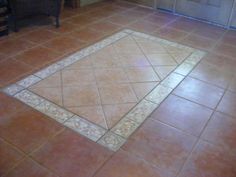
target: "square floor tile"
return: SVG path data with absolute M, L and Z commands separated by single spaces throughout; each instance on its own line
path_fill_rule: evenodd
M 65 130 L 54 138 L 49 141 L 42 147 L 39 150 L 32 154 L 32 157 L 52 171 L 56 174 L 60 175 L 62 177 L 70 177 L 79 176 L 88 177 L 92 177 L 94 174 L 103 164 L 111 156 L 112 152 L 76 133 L 70 130 Z
M 203 141 L 200 141 L 197 146 L 194 150 L 190 158 L 186 163 L 184 167 L 179 176 L 182 177 L 190 177 L 203 176 L 222 177 L 220 176 L 229 177 L 234 177 L 236 174 L 235 167 L 236 157 L 231 155 L 226 151 L 223 150 L 218 147 Z
M 21 111 L 16 114 L 13 115 L 8 117 L 2 117 L 0 120 L 0 136 L 5 139 L 9 142 L 13 144 L 17 147 L 22 150 L 26 153 L 32 152 L 34 150 L 47 140 L 47 139 L 55 134 L 63 128 L 61 125 L 51 120 L 47 117 L 41 113 L 38 112 L 32 109 L 28 108 Z
M 173 175 L 154 167 L 150 164 L 141 159 L 138 158 L 122 150 L 121 150 L 113 156 L 99 171 L 95 176 L 96 177 L 106 177 L 110 176 L 115 177 L 128 177 L 132 176 L 139 177 L 170 177 Z
M 223 95 L 224 91 L 223 89 L 219 88 L 214 86 L 195 79 L 188 77 L 187 78 L 183 80 L 181 84 L 175 89 L 173 93 L 179 96 L 190 100 L 203 105 L 211 108 L 215 108 Z
M 1 155 L 0 162 L 0 172 L 1 176 L 5 174 L 18 162 L 24 157 L 23 153 L 22 153 L 17 149 L 3 140 L 1 138 L 0 140 L 0 157 Z
M 208 141 L 212 143 L 220 146 L 225 149 L 230 151 L 235 154 L 236 152 L 236 134 L 235 136 L 236 128 L 236 120 L 231 117 L 230 117 L 218 112 L 215 112 L 213 116 L 205 129 L 203 134 L 201 138 Z
M 122 148 L 127 151 L 132 154 L 133 154 L 162 169 L 167 170 L 171 172 L 176 173 L 180 170 L 187 157 L 194 145 L 196 138 L 190 135 L 188 135 L 174 128 L 168 126 L 156 121 L 152 120 L 147 120 L 142 126 L 128 141 Z
M 160 107 L 155 110 L 151 116 L 152 119 L 159 120 L 165 123 L 182 130 L 187 132 L 196 136 L 199 136 L 206 124 L 210 117 L 212 113 L 212 110 L 189 101 L 173 95 L 170 95 L 160 106 Z
M 236 93 L 235 93 L 228 91 L 227 91 L 223 97 L 220 103 L 217 108 L 218 111 L 222 112 L 234 117 L 235 119 L 236 117 L 236 109 L 235 111 L 236 105 Z
M 42 166 L 36 162 L 28 158 L 27 158 L 24 160 L 19 164 L 11 171 L 5 176 L 8 177 L 16 177 L 20 176 L 29 177 L 35 176 L 33 177 L 59 177 L 51 172 L 45 167 Z

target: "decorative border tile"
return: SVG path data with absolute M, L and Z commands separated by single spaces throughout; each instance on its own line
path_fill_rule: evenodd
M 104 146 L 113 151 L 117 151 L 126 141 L 127 140 L 109 131 L 97 142 L 100 144 Z
M 48 101 L 45 100 L 38 105 L 34 107 L 34 108 L 43 113 L 47 115 L 57 121 L 61 123 L 65 122 L 67 120 L 73 116 L 74 114 Z
M 26 88 L 27 88 L 32 85 L 42 80 L 42 79 L 36 76 L 32 75 L 29 76 L 17 82 L 18 85 L 23 87 Z
M 77 132 L 113 151 L 117 151 L 126 141 L 129 136 L 136 130 L 173 90 L 191 71 L 200 61 L 205 56 L 205 52 L 186 46 L 180 44 L 156 37 L 146 34 L 134 31 L 129 29 L 126 29 L 113 35 L 75 53 L 70 56 L 55 63 L 41 70 L 36 73 L 25 78 L 3 89 L 2 91 L 7 94 L 13 96 L 28 105 L 36 109 Z M 47 100 L 42 97 L 35 94 L 28 90 L 27 88 L 32 85 L 62 69 L 95 52 L 129 35 L 140 37 L 157 42 L 166 47 L 171 47 L 171 46 L 191 52 L 191 54 L 170 74 L 163 80 L 142 100 L 123 117 L 110 131 L 105 129 L 74 114 Z
M 3 89 L 3 92 L 11 96 L 12 96 L 21 91 L 25 89 L 23 87 L 16 84 L 13 84 Z
M 85 136 L 94 141 L 98 141 L 106 132 L 106 130 L 105 129 L 94 124 L 84 119 L 79 117 L 80 116 L 75 115 L 70 119 L 66 121 L 64 125 L 72 129 Z

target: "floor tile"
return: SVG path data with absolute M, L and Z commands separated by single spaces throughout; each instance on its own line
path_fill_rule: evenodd
M 0 87 L 5 86 L 11 82 L 13 82 L 20 78 L 20 77 L 24 76 L 28 73 L 32 71 L 32 67 L 23 63 L 23 62 L 18 61 L 16 60 L 11 59 L 3 61 L 2 60 L 0 67 L 0 77 L 1 75 L 0 82 Z
M 106 118 L 107 124 L 109 129 L 113 127 L 122 117 L 123 119 L 123 116 L 136 104 L 134 103 L 126 103 L 124 104 L 108 105 L 104 105 L 102 106 L 103 108 L 104 113 Z
M 141 99 L 146 95 L 153 89 L 157 86 L 159 82 L 143 82 L 141 83 L 132 83 L 132 87 L 135 93 L 139 100 L 140 99 Z
M 87 16 L 85 15 L 80 15 L 78 16 L 73 17 L 68 21 L 70 22 L 77 25 L 82 26 L 88 25 L 96 21 L 96 18 Z
M 160 81 L 159 77 L 157 75 L 153 69 L 152 67 L 135 67 L 131 68 L 127 68 L 126 71 L 126 72 L 130 81 L 133 82 L 151 82 Z
M 89 85 L 83 85 L 75 87 L 64 87 L 63 92 L 64 106 L 67 107 L 88 106 L 92 106 L 101 104 L 100 103 L 100 99 L 97 87 L 96 86 L 92 84 Z
M 16 177 L 20 176 L 29 177 L 35 176 L 33 177 L 57 177 L 59 176 L 55 175 L 44 167 L 40 165 L 36 162 L 28 158 L 24 160 L 18 165 L 9 173 L 5 176 L 8 177 Z
M 0 93 L 0 101 L 1 99 L 0 106 L 0 117 L 2 118 L 7 117 L 13 115 L 18 112 L 22 110 L 27 108 L 28 107 L 19 101 L 6 95 L 2 93 Z
M 191 46 L 195 48 L 198 48 L 204 50 L 208 50 L 212 48 L 216 42 L 216 40 L 211 40 L 211 39 L 199 36 L 197 35 L 191 34 L 189 35 L 180 42 L 186 45 Z
M 54 51 L 45 47 L 38 46 L 31 49 L 27 50 L 20 54 L 14 57 L 15 59 L 23 62 L 33 67 L 37 67 L 37 68 L 47 65 L 45 64 L 53 63 L 51 62 L 55 61 L 60 58 L 60 55 Z
M 121 27 L 117 25 L 109 22 L 103 21 L 99 22 L 97 22 L 89 26 L 89 28 L 99 31 L 99 32 L 108 33 L 116 32 L 116 31 Z
M 228 91 L 227 91 L 223 97 L 220 103 L 217 108 L 218 111 L 225 113 L 236 118 L 235 112 L 236 110 L 235 111 L 236 105 L 236 94 L 232 92 Z
M 96 31 L 97 30 L 93 30 L 86 28 L 85 29 L 77 30 L 79 31 L 74 31 L 71 35 L 80 40 L 87 42 L 94 42 L 100 39 L 105 35 L 101 33 Z
M 28 41 L 39 44 L 40 43 L 42 43 L 47 41 L 56 37 L 58 37 L 58 34 L 55 33 L 44 29 L 38 29 L 40 30 L 33 31 L 29 33 L 28 33 L 22 37 Z
M 137 102 L 137 99 L 134 93 L 134 92 L 129 84 L 115 84 L 111 85 L 107 85 L 99 87 L 99 91 L 101 98 L 102 104 L 111 104 L 128 103 L 132 103 Z
M 181 84 L 175 89 L 173 93 L 177 95 L 185 98 L 211 108 L 215 108 L 218 103 L 223 95 L 224 90 L 219 88 L 205 83 L 195 79 L 188 77 L 187 78 L 183 80 Z
M 164 171 L 154 167 L 143 160 L 131 155 L 128 153 L 122 150 L 121 150 L 113 156 L 99 171 L 95 176 L 96 177 L 105 177 L 109 176 L 118 177 L 128 177 L 132 176 L 139 177 L 171 177 L 172 175 L 165 172 Z
M 133 22 L 135 21 L 133 20 L 137 19 L 131 16 L 130 18 L 130 16 L 122 15 L 118 14 L 120 15 L 115 15 L 108 18 L 107 20 L 111 22 L 116 24 L 125 26 Z
M 212 143 L 220 146 L 230 151 L 235 154 L 236 154 L 236 145 L 235 141 L 236 137 L 235 134 L 236 130 L 235 126 L 236 124 L 236 120 L 221 113 L 217 112 L 215 112 L 213 116 L 205 129 L 205 130 L 201 138 L 208 141 Z
M 200 141 L 195 149 L 192 154 L 190 158 L 181 172 L 179 176 L 182 177 L 194 177 L 198 176 L 221 177 L 221 176 L 228 177 L 235 177 L 236 173 L 234 165 L 236 160 L 236 157 L 231 155 L 219 148 L 215 146 L 202 141 Z
M 49 141 L 40 149 L 31 156 L 35 159 L 42 164 L 52 171 L 56 174 L 60 175 L 62 177 L 70 177 L 79 176 L 88 177 L 92 177 L 94 174 L 103 164 L 111 156 L 112 152 L 93 142 L 70 130 L 67 130 L 56 136 L 54 139 Z
M 66 34 L 71 32 L 75 30 L 77 30 L 81 27 L 78 25 L 77 25 L 67 22 L 62 22 L 59 28 L 55 28 L 54 26 L 51 26 L 47 28 L 48 30 L 59 34 Z M 61 17 L 61 19 L 63 15 L 62 13 Z
M 132 154 L 134 154 L 139 157 L 156 166 L 164 170 L 167 170 L 174 173 L 178 172 L 182 166 L 191 150 L 196 140 L 196 138 L 192 136 L 183 133 L 173 128 L 158 122 L 151 120 L 147 120 L 142 126 L 128 141 L 122 148 Z
M 17 38 L 19 39 L 13 39 L 4 41 L 0 43 L 0 53 L 1 53 L 8 56 L 12 56 L 22 51 L 23 50 L 29 49 L 30 48 L 34 46 L 35 45 L 23 39 Z
M 233 58 L 235 58 L 236 56 L 235 52 L 236 46 L 234 46 L 228 45 L 224 43 L 220 43 L 216 45 L 216 46 L 213 50 L 215 53 L 227 56 Z
M 29 108 L 30 109 L 23 110 L 17 114 L 13 115 L 9 117 L 3 117 L 0 121 L 0 136 L 16 146 L 25 152 L 28 153 L 34 150 L 47 140 L 50 136 L 54 135 L 57 132 L 62 129 L 62 126 L 51 120 L 42 114 L 36 111 Z
M 0 139 L 0 157 L 1 155 L 0 162 L 0 174 L 1 176 L 5 174 L 18 162 L 22 159 L 24 155 L 21 152 L 11 145 L 7 143 L 2 139 Z
M 213 65 L 210 63 L 206 61 L 202 61 L 191 73 L 190 76 L 207 82 L 218 86 L 222 88 L 226 88 L 228 85 L 233 76 L 232 73 L 227 70 L 224 69 L 226 68 L 218 68 L 217 66 Z
M 159 108 L 158 108 L 152 113 L 151 118 L 156 120 L 160 120 L 160 121 L 175 127 L 196 136 L 199 136 L 210 117 L 213 111 L 207 108 L 191 102 L 173 95 L 170 95 L 160 106 Z
M 51 40 L 44 44 L 45 46 L 58 52 L 64 54 L 68 53 L 81 49 L 84 45 L 85 44 L 77 39 L 70 37 L 64 36 L 62 37 L 56 38 Z
M 139 66 L 139 67 L 150 66 L 150 63 L 146 57 L 142 54 L 133 54 L 125 53 L 120 55 L 120 60 L 122 64 L 124 67 Z
M 155 35 L 161 38 L 162 38 L 173 41 L 178 41 L 183 38 L 187 36 L 189 33 L 182 31 L 172 28 L 168 27 L 163 27 L 161 28 L 156 32 L 153 34 Z M 165 20 L 164 23 L 166 22 Z
M 167 65 L 174 66 L 178 64 L 176 62 L 171 55 L 167 54 L 149 54 L 151 55 L 147 55 L 148 60 L 150 61 L 153 66 L 163 66 L 161 65 L 167 66 L 165 65 L 169 66 Z
M 134 29 L 134 30 L 143 32 L 150 33 L 157 31 L 160 26 L 159 26 L 156 24 L 143 20 L 142 21 L 138 21 L 133 23 L 129 25 L 129 28 Z

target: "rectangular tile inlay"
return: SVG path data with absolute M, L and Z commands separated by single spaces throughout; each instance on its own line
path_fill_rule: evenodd
M 3 89 L 4 92 L 20 100 L 26 104 L 36 109 L 69 128 L 90 139 L 114 151 L 118 150 L 122 146 L 132 133 L 136 130 L 161 103 L 198 63 L 205 54 L 204 52 L 169 41 L 127 29 L 117 33 L 101 41 L 79 51 L 66 58 L 51 65 Z

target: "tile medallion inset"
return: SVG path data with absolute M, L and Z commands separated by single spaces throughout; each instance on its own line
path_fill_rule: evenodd
M 111 150 L 116 151 L 124 144 L 129 137 L 182 81 L 201 60 L 205 53 L 199 50 L 142 33 L 127 29 L 114 34 L 59 61 L 3 89 L 2 91 L 14 97 L 78 133 L 106 147 Z

